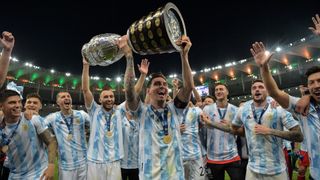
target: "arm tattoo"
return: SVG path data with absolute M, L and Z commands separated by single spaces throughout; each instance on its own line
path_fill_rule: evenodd
M 283 131 L 275 129 L 271 129 L 270 134 L 280 138 L 295 142 L 302 142 L 303 140 L 303 134 L 302 134 L 299 126 L 298 125 L 292 128 L 288 131 Z
M 215 128 L 228 133 L 232 133 L 232 130 L 230 126 L 225 125 L 215 122 L 210 122 L 210 123 L 206 125 L 210 128 Z
M 39 135 L 40 137 L 44 142 L 47 145 L 48 149 L 48 157 L 49 163 L 54 163 L 54 161 L 56 157 L 57 147 L 57 143 L 56 139 L 51 133 L 49 129 L 47 129 Z
M 124 85 L 126 93 L 126 100 L 129 102 L 133 102 L 136 95 L 134 94 L 136 94 L 134 90 L 135 82 L 135 77 L 134 64 L 133 57 L 132 55 L 127 57 L 127 62 L 125 74 Z

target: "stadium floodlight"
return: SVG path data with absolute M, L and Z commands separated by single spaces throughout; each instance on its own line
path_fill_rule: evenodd
M 149 81 L 149 77 L 146 77 L 146 80 Z
M 277 47 L 276 50 L 276 52 L 280 52 L 282 49 L 279 47 Z
M 12 58 L 11 58 L 13 62 L 19 62 L 19 60 L 14 57 Z
M 299 40 L 301 41 L 302 42 L 303 42 L 307 39 L 303 38 Z
M 68 77 L 71 76 L 71 73 L 68 72 L 64 74 Z
M 108 77 L 104 78 L 108 81 L 111 81 L 111 78 Z
M 137 81 L 137 78 L 135 78 L 135 81 Z
M 52 69 L 50 71 L 52 74 L 56 72 L 54 71 L 56 70 Z
M 117 82 L 121 82 L 121 77 L 117 77 L 116 80 Z
M 320 61 L 320 58 L 318 58 L 317 61 Z
M 168 91 L 170 94 L 172 91 L 172 89 L 169 88 Z
M 192 71 L 192 75 L 195 75 L 196 73 L 196 71 Z

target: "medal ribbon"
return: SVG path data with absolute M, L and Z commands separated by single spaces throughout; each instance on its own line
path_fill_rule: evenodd
M 253 104 L 252 102 L 251 107 L 254 118 L 255 121 L 259 124 L 261 124 L 261 120 L 263 115 L 266 111 L 269 105 L 269 103 L 266 104 L 261 113 L 259 117 L 259 119 L 257 119 L 256 111 L 254 106 L 254 102 Z
M 21 121 L 21 118 L 20 118 L 17 125 L 16 126 L 11 134 L 12 135 L 7 136 L 3 131 L 1 135 L 1 136 L 3 140 L 3 144 L 6 145 L 8 145 L 11 141 L 11 140 L 16 133 L 16 131 L 18 128 Z M 6 127 L 4 127 L 0 130 L 2 130 Z M 4 119 L 3 120 L 4 122 Z
M 73 118 L 74 120 L 73 116 L 73 112 L 72 110 L 71 116 L 67 118 L 61 113 L 63 112 L 60 112 L 62 118 L 66 124 L 67 128 L 68 128 L 69 134 L 73 134 Z M 70 119 L 70 123 L 69 124 L 68 119 Z
M 105 121 L 106 119 L 105 129 L 107 129 L 108 133 L 111 129 L 111 118 L 114 112 L 112 108 L 112 111 L 110 113 L 108 112 L 105 113 Z
M 224 109 L 226 109 L 224 113 L 222 114 L 221 110 L 219 109 L 221 108 L 217 108 L 218 110 L 219 116 L 221 121 L 222 120 L 224 119 L 227 112 L 228 104 L 227 104 L 226 108 Z
M 152 111 L 153 111 L 161 122 L 163 127 L 164 135 L 168 135 L 168 119 L 167 114 L 168 116 L 168 109 L 167 105 L 164 109 L 164 117 L 162 117 L 162 114 L 156 110 L 151 106 Z
M 186 108 L 183 114 L 182 124 L 185 124 L 187 116 L 189 109 L 187 106 L 187 110 Z

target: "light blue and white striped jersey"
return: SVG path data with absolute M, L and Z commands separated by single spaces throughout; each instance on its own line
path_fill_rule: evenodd
M 69 132 L 67 125 L 60 111 L 49 114 L 45 119 L 45 123 L 48 127 L 52 129 L 56 137 L 58 145 L 59 159 L 59 167 L 64 170 L 72 170 L 76 169 L 80 167 L 86 166 L 87 144 L 86 138 L 85 127 L 90 125 L 90 119 L 88 114 L 83 111 L 73 110 L 73 114 L 65 117 L 69 125 L 71 121 L 71 117 L 73 117 L 73 125 L 72 139 L 70 140 L 67 139 Z
M 122 124 L 121 113 L 118 108 L 114 108 L 111 116 L 110 123 L 110 128 L 111 136 L 108 135 L 108 131 L 106 123 L 106 119 L 108 114 L 103 108 L 102 106 L 93 101 L 91 105 L 88 109 L 89 115 L 91 119 L 91 126 L 89 142 L 89 146 L 87 154 L 88 161 L 96 163 L 108 163 L 116 161 L 122 159 L 124 155 L 123 150 L 123 141 Z
M 199 132 L 200 115 L 202 111 L 199 107 L 187 107 L 183 112 L 183 116 L 180 120 L 180 124 L 184 123 L 186 127 L 185 131 L 181 133 L 182 146 L 183 152 L 183 159 L 184 161 L 189 160 L 196 160 L 201 158 L 202 156 L 202 146 L 200 141 Z
M 303 132 L 304 134 L 308 153 L 310 160 L 310 172 L 311 176 L 315 179 L 320 179 L 320 154 L 319 156 L 320 148 L 320 119 L 318 116 L 315 106 L 311 103 L 310 102 L 309 112 L 307 116 L 303 116 L 300 114 L 295 112 L 296 103 L 301 98 L 299 98 L 291 96 L 289 98 L 289 105 L 288 110 L 296 115 L 300 121 L 301 124 L 303 128 Z
M 46 151 L 46 147 L 39 137 L 39 135 L 47 129 L 40 116 L 34 115 L 31 120 L 26 120 L 23 114 L 21 114 L 21 119 L 20 123 L 6 125 L 4 129 L 0 129 L 1 134 L 11 135 L 18 124 L 18 127 L 15 134 L 12 138 L 9 144 L 9 149 L 7 152 L 8 162 L 7 166 L 10 170 L 9 179 L 40 179 L 41 175 L 48 165 L 48 159 Z M 3 146 L 3 140 L 1 135 L 0 138 L 0 146 Z
M 163 126 L 161 122 L 157 116 L 151 108 L 151 105 L 144 105 L 141 101 L 136 112 L 137 113 L 140 125 L 139 136 L 139 178 L 142 180 L 164 179 L 169 180 L 180 180 L 184 179 L 184 171 L 182 159 L 182 149 L 179 120 L 182 116 L 182 109 L 178 109 L 174 106 L 173 102 L 167 103 L 168 111 L 168 131 L 172 138 L 169 144 L 164 143 L 164 135 Z M 161 113 L 163 117 L 163 109 L 157 111 Z
M 283 151 L 283 140 L 277 137 L 269 135 L 258 135 L 254 133 L 254 128 L 257 123 L 254 118 L 251 105 L 254 101 L 250 100 L 243 105 L 239 110 L 235 118 L 232 123 L 237 126 L 241 126 L 244 125 L 246 138 L 248 143 L 249 157 L 248 167 L 253 171 L 257 173 L 262 174 L 272 175 L 279 174 L 286 170 L 286 165 L 284 156 Z M 280 107 L 272 108 L 270 104 L 266 110 L 261 119 L 261 124 L 273 129 L 284 130 L 284 126 L 288 129 L 298 126 L 298 122 L 293 118 L 291 114 L 279 106 Z M 256 108 L 255 110 L 258 118 L 262 112 L 264 107 L 260 108 Z
M 139 132 L 139 123 L 137 119 L 133 119 L 137 117 L 133 115 L 132 112 L 127 111 L 125 106 L 125 102 L 121 103 L 118 107 L 121 113 L 122 125 L 123 139 L 124 157 L 120 160 L 121 168 L 128 169 L 137 169 L 138 167 L 138 162 Z M 127 113 L 131 113 L 132 118 L 128 120 L 126 114 Z
M 208 128 L 207 131 L 207 156 L 209 160 L 218 161 L 223 161 L 230 160 L 238 156 L 237 146 L 236 141 L 236 136 L 226 132 L 220 130 L 215 128 Z M 203 110 L 204 112 L 209 115 L 211 121 L 219 123 L 221 121 L 216 102 L 215 104 L 207 105 Z M 221 112 L 221 115 L 225 114 L 225 117 L 222 119 L 228 120 L 231 122 L 234 118 L 237 112 L 238 109 L 239 108 L 229 103 L 228 104 L 227 109 L 225 108 L 220 108 Z

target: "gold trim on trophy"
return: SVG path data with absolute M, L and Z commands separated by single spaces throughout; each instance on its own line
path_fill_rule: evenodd
M 143 46 L 147 51 L 149 48 L 149 47 L 147 43 L 145 42 L 143 42 Z
M 139 35 L 139 39 L 142 41 L 144 41 L 144 37 L 143 33 L 140 33 Z
M 142 22 L 141 24 L 140 22 L 138 26 L 138 31 L 141 32 L 142 32 L 143 26 Z
M 151 44 L 154 48 L 158 48 L 158 45 L 156 41 L 154 39 L 153 41 L 152 39 Z
M 163 138 L 163 142 L 166 144 L 169 144 L 171 141 L 172 140 L 171 135 L 167 134 L 169 135 L 165 135 Z
M 135 35 L 132 35 L 131 38 L 132 42 L 135 43 L 137 42 Z
M 159 17 L 158 16 L 155 20 L 155 26 L 158 27 L 160 26 L 160 23 L 161 21 Z
M 134 24 L 133 24 L 130 29 L 130 32 L 133 36 L 135 29 Z
M 134 48 L 138 51 L 141 51 L 141 49 L 139 45 L 138 44 L 134 44 Z
M 160 41 L 160 43 L 162 47 L 166 47 L 167 45 L 167 43 L 165 39 L 163 38 L 161 38 Z
M 157 35 L 160 37 L 162 37 L 162 32 L 161 28 L 157 28 L 156 32 L 157 30 Z
M 149 29 L 151 28 L 151 21 L 149 19 L 146 23 L 146 28 Z
M 149 39 L 153 39 L 153 34 L 151 30 L 148 30 L 148 35 Z
M 160 12 L 161 8 L 162 7 L 158 8 L 158 11 L 153 15 L 156 16 L 160 16 L 161 14 L 161 10 Z

